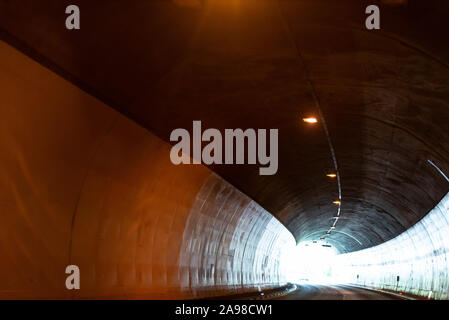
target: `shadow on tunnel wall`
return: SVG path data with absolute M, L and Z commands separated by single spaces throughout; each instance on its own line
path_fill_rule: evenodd
M 169 159 L 170 146 L 144 129 L 4 43 L 0 42 L 0 89 L 2 98 L 0 124 L 0 224 L 0 299 L 45 298 L 69 299 L 74 298 L 142 298 L 147 299 L 170 298 L 196 298 L 252 290 L 257 286 L 268 287 L 284 284 L 280 252 L 294 243 L 293 237 L 280 222 L 253 201 L 203 166 L 174 166 Z M 68 291 L 65 287 L 65 267 L 72 264 L 79 266 L 81 274 L 81 290 Z

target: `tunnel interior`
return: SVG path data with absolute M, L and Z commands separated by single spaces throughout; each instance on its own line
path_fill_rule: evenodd
M 444 299 L 449 287 L 447 252 L 446 227 L 449 162 L 449 49 L 447 39 L 449 4 L 441 1 L 221 0 L 195 0 L 133 1 L 124 6 L 122 1 L 77 1 L 82 17 L 82 27 L 72 32 L 63 27 L 68 1 L 0 0 L 0 82 L 1 86 L 0 149 L 0 201 L 2 230 L 0 241 L 0 298 L 129 298 L 133 299 L 200 298 L 280 286 L 288 282 L 292 262 L 288 257 L 297 244 L 333 249 L 346 281 L 410 293 Z M 192 122 L 200 120 L 203 130 L 215 128 L 224 134 L 227 128 L 278 128 L 278 167 L 275 175 L 260 175 L 259 166 L 251 164 L 174 165 L 170 160 L 171 132 L 178 127 L 192 131 Z M 83 273 L 83 286 L 79 291 L 66 291 L 64 268 L 75 263 Z M 381 8 L 381 30 L 365 29 L 366 7 L 374 3 Z M 419 248 L 418 242 L 426 243 L 429 250 L 417 255 L 418 248 L 400 262 L 394 263 L 394 250 L 399 244 Z M 434 268 L 431 274 L 424 277 L 426 266 Z M 442 218 L 428 218 L 437 210 Z M 383 278 L 372 276 L 382 268 Z M 316 123 L 302 121 L 310 116 Z

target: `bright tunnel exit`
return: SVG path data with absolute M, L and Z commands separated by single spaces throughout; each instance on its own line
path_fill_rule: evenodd
M 339 281 L 336 278 L 336 264 L 338 251 L 332 246 L 323 241 L 305 241 L 290 249 L 286 254 L 285 261 L 288 266 L 286 271 L 290 282 L 297 283 L 335 283 Z

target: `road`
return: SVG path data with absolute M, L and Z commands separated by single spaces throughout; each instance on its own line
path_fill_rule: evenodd
M 272 299 L 275 300 L 395 300 L 400 299 L 386 294 L 378 293 L 373 291 L 350 286 L 338 285 L 330 285 L 303 284 L 297 285 L 298 289 L 287 295 Z

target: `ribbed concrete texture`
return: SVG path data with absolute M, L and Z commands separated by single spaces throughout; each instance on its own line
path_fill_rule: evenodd
M 339 256 L 337 264 L 342 269 L 338 271 L 344 280 L 362 285 L 414 294 L 428 298 L 441 299 L 449 299 L 449 195 L 448 193 L 433 210 L 414 226 L 397 237 L 379 246 Z
M 220 290 L 224 296 L 231 288 L 236 292 L 247 290 L 248 285 L 257 285 L 267 286 L 287 281 L 286 266 L 281 264 L 283 260 L 283 254 L 288 254 L 288 250 L 294 246 L 293 236 L 274 217 L 233 187 L 213 174 L 204 184 L 197 196 L 193 205 L 185 228 L 180 263 L 180 278 L 183 289 L 194 290 L 193 295 L 207 296 Z
M 0 192 L 0 298 L 190 298 L 225 294 L 229 289 L 248 290 L 258 285 L 267 286 L 283 283 L 280 261 L 281 250 L 294 244 L 293 236 L 272 216 L 253 201 L 203 166 L 174 166 L 169 159 L 170 145 L 4 43 L 0 42 Z M 81 290 L 74 292 L 65 289 L 65 267 L 70 264 L 79 265 L 81 273 Z

